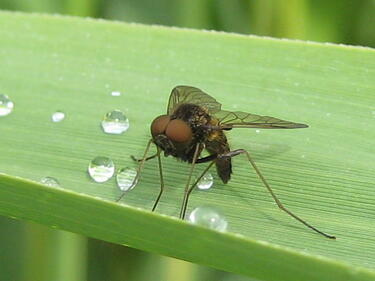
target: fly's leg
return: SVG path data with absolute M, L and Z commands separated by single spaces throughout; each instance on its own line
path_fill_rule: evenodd
M 252 167 L 253 167 L 256 173 L 266 188 L 269 192 L 279 208 L 309 228 L 322 235 L 325 237 L 332 239 L 336 239 L 336 237 L 332 235 L 330 235 L 319 230 L 302 219 L 287 209 L 281 202 L 271 188 L 250 156 L 250 155 L 246 150 L 242 149 L 238 149 L 224 154 L 218 155 L 218 158 L 231 158 L 240 154 L 245 154 Z
M 158 154 L 159 152 L 155 154 L 144 159 L 145 162 L 146 161 L 150 160 L 158 156 L 160 154 Z M 140 162 L 143 161 L 143 159 L 138 159 L 134 156 L 132 155 L 130 156 L 132 160 L 136 162 Z
M 145 162 L 147 158 L 148 157 L 146 157 L 152 143 L 152 139 L 150 139 L 147 144 L 144 154 L 140 162 L 138 167 L 136 176 L 133 181 L 132 184 L 132 186 L 137 182 L 140 176 L 140 174 L 143 168 Z M 117 202 L 121 200 L 124 196 L 126 192 L 123 192 L 120 196 L 116 201 Z
M 160 157 L 161 151 L 159 147 L 157 147 L 157 154 L 156 154 L 158 158 L 158 162 L 160 177 L 160 191 L 154 204 L 152 210 L 153 211 L 155 210 L 159 201 L 164 190 L 164 182 L 162 168 L 161 155 Z
M 217 154 L 212 154 L 208 156 L 205 156 L 207 157 L 197 159 L 195 163 L 197 164 L 200 163 L 205 163 L 213 160 L 217 158 Z
M 198 183 L 202 178 L 205 175 L 215 162 L 213 161 L 211 161 L 211 162 L 205 169 L 197 179 L 194 183 L 188 190 L 186 195 L 186 199 L 183 203 L 182 209 L 181 211 L 180 218 L 183 219 L 185 218 L 185 214 L 187 209 L 188 201 L 190 195 L 193 190 L 197 185 Z
M 187 182 L 185 188 L 184 196 L 182 205 L 180 211 L 180 218 L 183 218 L 184 212 L 186 211 L 186 207 L 189 194 L 188 193 L 191 179 L 194 168 L 199 155 L 200 149 L 202 144 L 200 143 L 199 142 L 196 146 L 191 164 Z

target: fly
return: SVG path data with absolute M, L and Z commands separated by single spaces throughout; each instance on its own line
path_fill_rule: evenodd
M 307 128 L 307 125 L 283 120 L 267 116 L 263 116 L 237 111 L 233 112 L 221 109 L 221 104 L 200 89 L 189 86 L 176 86 L 172 91 L 168 101 L 167 114 L 161 115 L 154 119 L 151 125 L 151 133 L 152 137 L 147 144 L 143 157 L 139 161 L 137 175 L 133 182 L 137 181 L 146 161 L 157 157 L 158 161 L 160 177 L 160 191 L 153 206 L 152 211 L 156 209 L 164 190 L 164 184 L 161 160 L 161 152 L 166 156 L 172 156 L 178 159 L 191 164 L 189 171 L 182 204 L 180 211 L 180 218 L 184 220 L 190 194 L 197 185 L 200 180 L 211 167 L 215 164 L 217 173 L 223 183 L 227 183 L 231 178 L 232 170 L 232 158 L 238 155 L 244 155 L 280 209 L 314 231 L 330 239 L 337 238 L 319 230 L 292 212 L 283 205 L 263 176 L 248 152 L 244 149 L 231 150 L 224 132 L 236 128 L 288 129 Z M 196 163 L 210 163 L 193 184 L 191 184 L 193 171 Z M 156 145 L 157 151 L 155 155 L 147 157 L 151 144 Z M 205 157 L 199 157 L 204 149 L 210 154 Z M 126 194 L 123 193 L 118 201 Z

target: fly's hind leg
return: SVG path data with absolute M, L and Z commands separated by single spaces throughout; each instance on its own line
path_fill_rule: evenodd
M 335 239 L 336 237 L 323 232 L 319 230 L 302 219 L 293 213 L 285 207 L 284 206 L 273 191 L 263 176 L 253 160 L 252 159 L 247 151 L 243 149 L 238 149 L 224 154 L 218 155 L 217 159 L 231 158 L 238 155 L 242 154 L 246 154 L 245 155 L 258 176 L 266 188 L 269 192 L 279 208 L 309 228 L 322 235 L 326 237 L 331 239 Z

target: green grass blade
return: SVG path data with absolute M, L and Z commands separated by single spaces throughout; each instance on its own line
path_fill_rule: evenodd
M 280 40 L 237 35 L 63 17 L 0 12 L 0 92 L 9 95 L 15 104 L 14 113 L 0 119 L 0 214 L 36 222 L 104 240 L 199 263 L 264 280 L 372 280 L 375 276 L 375 248 L 374 163 L 375 113 L 374 102 L 375 52 L 371 49 Z M 239 130 L 228 133 L 232 148 L 244 148 L 250 151 L 262 172 L 285 205 L 312 224 L 338 237 L 337 241 L 331 241 L 315 234 L 279 211 L 245 159 L 238 157 L 234 161 L 234 179 L 226 186 L 215 177 L 215 187 L 206 192 L 198 191 L 192 193 L 189 210 L 206 203 L 222 211 L 229 223 L 229 233 L 219 233 L 191 225 L 172 217 L 178 215 L 188 166 L 169 158 L 163 159 L 167 190 L 156 213 L 149 212 L 158 191 L 158 173 L 156 161 L 147 163 L 139 185 L 127 195 L 123 206 L 114 202 L 119 193 L 114 180 L 101 184 L 91 182 L 86 172 L 88 161 L 99 155 L 111 157 L 118 167 L 134 166 L 129 155 L 141 156 L 149 136 L 149 124 L 154 117 L 164 113 L 170 90 L 180 83 L 202 88 L 224 104 L 224 109 L 245 111 L 309 124 L 311 128 L 298 130 Z M 131 122 L 129 131 L 120 136 L 106 135 L 101 131 L 100 120 L 105 113 L 116 108 L 125 111 Z M 59 179 L 63 189 L 51 188 L 34 183 L 46 175 Z M 62 110 L 68 115 L 62 123 L 51 123 L 50 116 L 56 110 Z M 111 90 L 122 91 L 121 97 L 111 97 Z

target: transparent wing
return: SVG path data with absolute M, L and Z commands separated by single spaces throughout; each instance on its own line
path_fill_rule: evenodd
M 170 96 L 167 111 L 167 115 L 171 115 L 178 106 L 184 103 L 189 103 L 198 105 L 207 109 L 211 113 L 218 112 L 221 108 L 221 104 L 217 102 L 214 98 L 210 96 L 201 90 L 197 88 L 189 86 L 176 86 L 172 91 Z
M 237 111 L 234 112 L 222 110 L 215 113 L 214 115 L 219 121 L 218 125 L 220 129 L 243 128 L 253 128 L 276 129 L 285 129 L 304 128 L 308 127 L 306 124 L 296 123 L 268 116 L 263 116 Z

